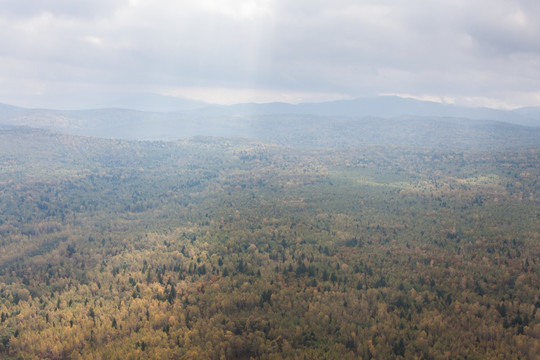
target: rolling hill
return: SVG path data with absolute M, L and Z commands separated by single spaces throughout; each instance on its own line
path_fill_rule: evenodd
M 522 124 L 538 125 L 538 109 L 526 108 L 510 112 L 488 109 L 469 109 L 407 99 L 386 97 L 369 100 L 363 99 L 314 104 L 244 104 L 229 106 L 212 106 L 181 112 L 153 112 L 122 109 L 104 109 L 69 111 L 65 110 L 27 109 L 4 105 L 0 105 L 0 124 L 5 125 L 40 128 L 80 135 L 131 140 L 172 140 L 198 136 L 240 137 L 277 144 L 301 147 L 339 147 L 373 145 L 398 145 L 443 148 L 496 148 L 507 149 L 539 146 L 540 126 L 526 126 Z

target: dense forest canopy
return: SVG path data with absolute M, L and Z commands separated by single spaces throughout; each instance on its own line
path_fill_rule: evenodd
M 520 144 L 517 133 L 509 130 L 505 136 L 486 125 L 476 136 L 442 147 L 431 141 L 393 145 L 388 143 L 362 144 L 344 136 L 349 146 L 337 146 L 338 137 L 322 144 L 309 134 L 303 139 L 293 132 L 265 143 L 253 139 L 198 137 L 175 141 L 131 141 L 100 139 L 20 127 L 0 128 L 0 357 L 10 359 L 279 359 L 283 358 L 330 359 L 536 359 L 540 351 L 540 167 L 540 148 L 532 136 Z

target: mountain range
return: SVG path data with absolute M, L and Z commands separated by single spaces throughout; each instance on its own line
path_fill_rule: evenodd
M 259 104 L 251 103 L 226 106 L 209 106 L 194 110 L 197 112 L 209 114 L 235 114 L 239 113 L 246 114 L 264 114 L 268 115 L 285 114 L 296 114 L 324 116 L 370 117 L 393 118 L 405 116 L 438 117 L 450 117 L 483 120 L 492 120 L 527 126 L 540 126 L 540 107 L 529 107 L 512 110 L 502 110 L 482 107 L 474 108 L 460 106 L 393 96 L 383 96 L 372 98 L 360 98 L 349 100 L 341 100 L 329 102 L 292 104 L 282 103 L 273 103 Z
M 390 96 L 316 103 L 287 104 L 283 103 L 215 105 L 156 96 L 150 98 L 151 107 L 176 111 L 148 111 L 114 108 L 83 110 L 30 109 L 0 104 L 0 125 L 49 129 L 78 135 L 135 140 L 171 140 L 196 136 L 241 137 L 285 145 L 315 147 L 335 147 L 373 145 L 410 145 L 427 147 L 508 148 L 528 146 L 538 147 L 540 137 L 540 107 L 531 107 L 512 110 L 501 110 L 486 108 L 470 108 Z

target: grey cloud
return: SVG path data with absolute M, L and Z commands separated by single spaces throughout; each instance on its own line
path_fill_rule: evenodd
M 22 18 L 38 16 L 47 13 L 57 16 L 63 16 L 77 18 L 94 18 L 109 15 L 121 6 L 128 4 L 130 0 L 79 0 L 75 1 L 71 0 L 27 0 L 23 1 L 17 0 L 3 0 L 1 5 L 2 13 L 11 17 Z
M 267 10 L 253 15 L 242 16 L 219 9 L 207 9 L 194 2 L 141 2 L 143 7 L 132 6 L 126 1 L 32 1 L 24 3 L 10 0 L 0 4 L 0 23 L 7 31 L 0 33 L 0 55 L 10 67 L 19 60 L 16 70 L 0 70 L 0 81 L 17 83 L 17 77 L 23 77 L 46 88 L 53 86 L 60 94 L 63 84 L 72 89 L 101 89 L 105 92 L 127 89 L 192 86 L 270 89 L 284 91 L 336 92 L 352 96 L 394 92 L 448 96 L 488 96 L 503 99 L 506 92 L 540 91 L 539 64 L 540 54 L 540 5 L 535 1 L 383 1 L 269 0 Z

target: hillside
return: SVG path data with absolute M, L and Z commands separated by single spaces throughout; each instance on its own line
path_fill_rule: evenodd
M 534 359 L 540 351 L 540 291 L 539 202 L 540 153 L 538 147 L 511 150 L 493 149 L 431 148 L 380 145 L 327 149 L 271 145 L 251 140 L 207 137 L 147 142 L 89 138 L 36 129 L 9 127 L 0 130 L 0 357 L 7 359 L 28 358 L 66 359 L 87 358 L 219 359 L 282 358 L 373 359 L 511 358 Z
M 265 111 L 252 111 L 239 105 L 209 111 L 205 110 L 179 113 L 175 112 L 150 112 L 116 109 L 69 111 L 24 109 L 6 106 L 0 107 L 0 124 L 7 125 L 49 129 L 78 135 L 129 140 L 174 140 L 197 136 L 239 137 L 281 145 L 307 148 L 320 147 L 336 148 L 353 146 L 392 145 L 432 148 L 489 149 L 513 149 L 539 146 L 540 126 L 523 126 L 495 120 L 477 120 L 459 117 L 425 116 L 416 115 L 395 117 L 373 116 L 343 116 L 336 110 L 333 115 L 287 114 L 264 114 Z M 297 107 L 287 104 L 285 108 L 277 107 L 280 112 Z M 534 116 L 534 109 L 522 109 L 525 114 Z M 257 105 L 257 108 L 273 108 L 275 104 Z M 313 110 L 325 104 L 305 105 Z M 395 113 L 406 111 L 408 107 L 397 107 Z M 417 105 L 416 110 L 422 113 Z
M 510 111 L 486 108 L 475 108 L 404 98 L 393 96 L 381 96 L 372 98 L 361 98 L 318 103 L 307 103 L 293 104 L 279 103 L 257 104 L 252 103 L 227 106 L 208 106 L 195 111 L 217 115 L 231 114 L 276 115 L 288 114 L 303 115 L 350 117 L 356 118 L 369 117 L 389 118 L 410 117 L 461 118 L 475 120 L 491 120 L 526 126 L 540 126 L 540 115 L 537 108 L 525 108 Z

